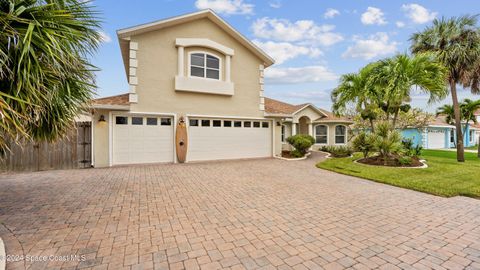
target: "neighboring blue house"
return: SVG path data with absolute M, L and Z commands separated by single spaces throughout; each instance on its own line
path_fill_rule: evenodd
M 401 131 L 403 137 L 406 138 L 412 139 L 415 145 L 422 145 L 424 149 L 436 149 L 455 148 L 456 138 L 455 126 L 447 124 L 444 117 L 439 116 L 426 127 L 422 128 L 408 128 Z M 478 142 L 478 137 L 480 134 L 480 126 L 469 124 L 464 131 L 464 147 L 475 146 Z M 465 125 L 463 125 L 464 129 Z

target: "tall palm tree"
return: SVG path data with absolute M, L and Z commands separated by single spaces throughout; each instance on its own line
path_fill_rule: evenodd
M 350 104 L 351 105 L 355 106 L 356 110 L 360 112 L 363 119 L 369 121 L 372 131 L 374 131 L 374 126 L 373 122 L 376 118 L 375 108 L 376 108 L 379 99 L 378 92 L 367 83 L 372 74 L 372 70 L 376 64 L 375 62 L 364 67 L 357 73 L 352 73 L 341 75 L 339 86 L 333 90 L 331 96 L 333 103 L 333 112 L 337 114 L 342 114 Z
M 7 148 L 6 140 L 21 137 L 37 140 L 53 140 L 62 135 L 71 127 L 74 117 L 85 109 L 95 90 L 93 67 L 88 60 L 98 47 L 100 40 L 98 15 L 87 1 L 79 0 L 2 0 L 0 4 L 0 135 L 0 149 Z
M 464 132 L 465 133 L 470 121 L 476 124 L 477 123 L 477 119 L 475 114 L 479 109 L 480 111 L 480 100 L 476 100 L 476 101 L 469 99 L 464 99 L 460 106 L 461 107 L 462 117 L 463 117 L 465 121 L 465 125 Z M 478 153 L 480 154 L 480 142 L 478 148 L 479 149 Z M 477 156 L 480 157 L 480 155 Z
M 436 109 L 436 117 L 441 116 L 439 115 L 445 116 L 445 120 L 447 124 L 452 125 L 456 124 L 455 123 L 454 118 L 455 120 L 454 110 L 453 106 L 449 104 L 446 104 Z
M 372 75 L 368 83 L 373 87 L 383 92 L 383 102 L 382 107 L 388 116 L 392 115 L 392 126 L 395 127 L 399 112 L 406 111 L 410 109 L 409 103 L 411 99 L 411 95 L 413 88 L 429 95 L 429 102 L 435 102 L 445 98 L 448 94 L 448 90 L 445 86 L 446 70 L 442 64 L 436 61 L 435 57 L 430 54 L 420 54 L 412 56 L 404 54 L 399 55 L 379 61 L 372 71 Z
M 447 83 L 449 86 L 452 98 L 455 117 L 455 122 L 457 137 L 457 160 L 460 162 L 465 162 L 463 138 L 461 126 L 461 115 L 457 92 L 456 88 L 457 84 L 462 84 L 464 87 L 471 88 L 472 92 L 478 93 L 478 80 L 475 86 L 475 76 L 472 76 L 472 72 L 480 56 L 480 32 L 477 26 L 477 16 L 462 16 L 462 17 L 447 19 L 443 18 L 434 20 L 433 25 L 418 33 L 413 34 L 411 38 L 412 43 L 411 49 L 414 54 L 426 52 L 431 52 L 435 53 L 439 60 L 447 67 L 448 71 Z

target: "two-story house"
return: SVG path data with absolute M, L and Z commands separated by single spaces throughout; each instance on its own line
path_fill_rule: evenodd
M 318 144 L 346 144 L 348 120 L 337 118 L 311 104 L 293 105 L 270 99 L 264 98 L 264 69 L 272 65 L 275 61 L 211 10 L 205 10 L 189 14 L 119 30 L 117 33 L 130 90 L 127 94 L 97 99 L 93 103 L 94 112 L 92 116 L 92 141 L 93 165 L 97 167 L 125 164 L 162 162 L 176 162 L 175 129 L 180 117 L 185 118 L 188 128 L 188 142 L 187 161 L 272 157 L 280 154 L 285 147 L 285 138 L 291 134 L 302 133 L 314 135 L 318 140 Z

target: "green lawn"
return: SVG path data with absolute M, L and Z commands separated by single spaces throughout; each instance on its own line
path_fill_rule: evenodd
M 464 149 L 473 150 L 478 150 L 478 146 L 469 146 L 471 147 L 467 147 Z
M 352 158 L 335 158 L 327 159 L 317 164 L 317 167 L 324 169 L 333 171 L 344 174 L 360 177 L 378 182 L 446 197 L 450 197 L 459 195 L 480 198 L 480 159 L 477 158 L 475 153 L 465 153 L 466 159 L 466 163 L 458 163 L 456 160 L 456 153 L 452 151 L 422 150 L 422 158 L 426 160 L 429 167 L 425 169 L 411 169 L 399 168 L 377 167 L 352 162 L 361 157 L 358 153 Z

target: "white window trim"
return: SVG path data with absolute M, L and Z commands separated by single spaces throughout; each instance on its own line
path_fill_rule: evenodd
M 343 125 L 335 125 L 334 130 L 334 139 L 335 145 L 345 145 L 347 144 L 347 140 L 348 130 L 347 126 Z M 343 126 L 345 128 L 344 143 L 336 143 L 336 138 L 337 136 L 336 131 L 336 127 L 338 127 L 339 126 Z
M 313 126 L 313 132 L 315 140 L 315 145 L 328 145 L 329 143 L 329 125 L 323 124 L 318 124 Z M 327 129 L 326 133 L 327 141 L 326 143 L 317 143 L 316 140 L 317 133 L 316 128 L 318 126 L 325 126 Z
M 209 52 L 205 51 L 199 51 L 192 51 L 188 52 L 188 77 L 191 78 L 202 79 L 214 81 L 224 81 L 223 78 L 223 71 L 222 73 L 223 68 L 223 64 L 222 57 L 214 53 Z M 204 54 L 205 56 L 204 65 L 205 63 L 204 72 L 205 77 L 201 77 L 193 76 L 191 74 L 191 55 L 193 54 Z M 216 57 L 219 61 L 219 79 L 208 78 L 206 77 L 207 63 L 207 55 L 210 55 Z
M 475 140 L 475 134 L 476 134 L 475 130 L 469 130 L 469 134 L 470 132 L 469 137 L 470 141 L 468 142 L 473 143 Z
M 282 144 L 286 144 L 286 125 L 284 124 L 281 125 L 281 130 L 280 134 L 281 138 L 281 142 Z M 283 135 L 283 139 L 282 141 L 282 137 Z

